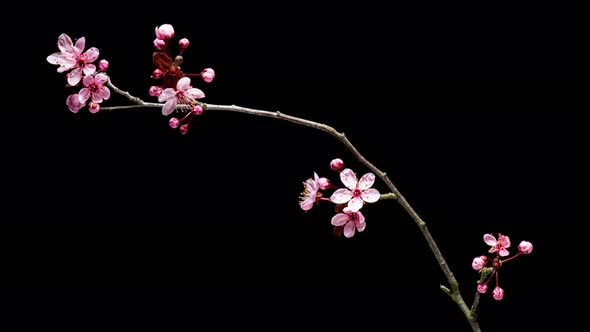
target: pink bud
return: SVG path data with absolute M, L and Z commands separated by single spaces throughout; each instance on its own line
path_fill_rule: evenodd
M 195 115 L 201 115 L 203 112 L 203 108 L 199 105 L 195 105 L 192 110 Z
M 492 294 L 493 298 L 496 300 L 502 300 L 502 299 L 504 295 L 504 290 L 498 286 L 496 286 L 493 291 Z
M 344 163 L 341 159 L 337 158 L 338 159 L 333 159 L 330 164 L 331 169 L 335 171 L 340 172 L 342 171 L 344 167 Z
M 173 118 L 170 118 L 169 122 L 169 126 L 174 129 L 176 129 L 178 126 L 180 122 L 181 121 L 177 118 L 175 117 L 171 117 Z
M 158 39 L 166 40 L 170 40 L 174 35 L 174 30 L 172 25 L 168 24 L 164 24 L 160 26 L 155 28 L 155 32 Z
M 153 41 L 153 43 L 154 47 L 158 50 L 164 50 L 166 46 L 166 44 L 164 40 L 157 38 Z
M 477 291 L 482 294 L 485 294 L 487 292 L 488 288 L 487 284 L 481 284 L 477 285 Z
M 201 72 L 201 76 L 205 82 L 210 83 L 214 79 L 215 75 L 215 74 L 214 70 L 210 68 L 206 68 Z
M 100 110 L 100 106 L 99 103 L 91 102 L 88 106 L 90 112 L 92 113 L 96 113 Z
M 187 134 L 188 130 L 188 124 L 184 124 L 180 126 L 179 129 L 180 134 L 185 135 Z
M 529 254 L 532 252 L 533 248 L 533 244 L 527 241 L 522 241 L 518 246 L 519 251 L 524 254 Z
M 164 72 L 163 71 L 159 69 L 155 69 L 152 73 L 151 78 L 156 79 L 157 79 L 161 78 L 164 74 Z
M 476 270 L 480 270 L 485 266 L 487 259 L 487 257 L 485 256 L 481 256 L 474 258 L 472 264 L 472 268 Z
M 180 48 L 181 51 L 183 51 L 188 47 L 190 43 L 188 39 L 187 38 L 183 38 L 179 40 L 178 44 Z
M 151 86 L 149 90 L 149 95 L 154 97 L 158 97 L 162 92 L 163 91 L 162 87 L 158 86 Z
M 328 178 L 323 177 L 318 179 L 318 184 L 321 190 L 325 190 L 330 188 L 331 186 L 331 184 Z
M 73 95 L 68 96 L 66 100 L 66 103 L 68 107 L 71 112 L 76 113 L 87 104 L 82 100 L 80 95 L 78 94 L 71 94 Z
M 104 72 L 105 71 L 107 70 L 109 66 L 109 62 L 107 60 L 103 59 L 101 60 L 100 60 L 98 64 L 99 68 L 99 70 Z

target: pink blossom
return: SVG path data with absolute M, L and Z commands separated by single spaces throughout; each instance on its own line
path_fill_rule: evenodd
M 99 70 L 104 72 L 105 71 L 107 70 L 109 66 L 109 62 L 107 60 L 103 59 L 101 60 L 100 60 L 98 64 L 99 68 Z
M 321 190 L 325 190 L 330 188 L 331 186 L 331 184 L 328 178 L 323 177 L 318 180 L 318 183 Z
M 487 257 L 485 256 L 481 256 L 474 258 L 472 264 L 472 268 L 476 270 L 481 270 L 485 265 L 487 261 Z
M 100 104 L 96 102 L 90 102 L 88 106 L 90 112 L 93 113 L 97 113 L 100 109 Z
M 499 255 L 503 257 L 509 255 L 509 251 L 505 248 L 510 248 L 510 241 L 509 237 L 499 234 L 498 241 L 494 236 L 490 234 L 485 234 L 483 238 L 485 243 L 493 247 L 489 251 L 490 253 L 499 252 Z
M 183 38 L 179 40 L 178 44 L 181 51 L 183 51 L 187 49 L 190 43 L 188 39 L 187 38 Z
M 522 241 L 518 246 L 519 251 L 524 254 L 529 254 L 532 252 L 533 248 L 533 244 L 527 241 Z
M 83 78 L 83 85 L 86 87 L 81 89 L 79 93 L 82 99 L 85 101 L 91 98 L 92 102 L 96 103 L 100 103 L 104 100 L 109 99 L 110 95 L 110 89 L 104 85 L 108 79 L 106 75 L 102 74 L 98 74 L 94 76 L 90 75 Z
M 86 100 L 83 100 L 79 94 L 72 94 L 66 99 L 66 103 L 68 107 L 71 112 L 76 113 L 82 108 L 86 105 Z
M 166 45 L 165 41 L 161 39 L 157 38 L 153 41 L 153 43 L 154 47 L 158 50 L 160 50 L 160 51 L 165 49 Z
M 155 69 L 152 73 L 151 78 L 156 79 L 161 79 L 164 74 L 164 72 L 163 71 L 159 69 Z
M 201 115 L 203 113 L 203 109 L 202 106 L 198 105 L 195 105 L 192 110 L 192 112 L 196 115 Z
M 495 300 L 502 300 L 504 295 L 504 290 L 498 286 L 496 286 L 492 292 L 492 295 Z
M 352 170 L 347 168 L 340 173 L 341 180 L 348 189 L 339 189 L 334 192 L 330 198 L 334 203 L 339 204 L 348 203 L 347 206 L 354 212 L 359 211 L 363 206 L 365 202 L 370 203 L 376 202 L 380 198 L 380 194 L 376 189 L 370 188 L 374 183 L 375 179 L 375 175 L 372 173 L 368 173 L 362 176 L 358 182 L 356 175 Z
M 310 210 L 313 206 L 318 196 L 319 185 L 318 183 L 319 179 L 318 175 L 314 171 L 314 179 L 310 179 L 306 180 L 307 181 L 303 183 L 304 189 L 303 193 L 301 193 L 300 198 L 300 207 L 305 211 Z
M 168 24 L 164 24 L 160 26 L 155 28 L 155 33 L 158 39 L 165 40 L 170 40 L 174 35 L 174 30 L 172 25 Z
M 482 294 L 486 293 L 488 289 L 488 288 L 487 284 L 483 283 L 485 284 L 481 284 L 477 285 L 477 291 Z
M 180 126 L 179 129 L 180 134 L 185 135 L 188 133 L 188 128 L 189 130 L 188 124 L 184 124 Z
M 353 212 L 349 207 L 343 208 L 343 213 L 339 213 L 334 216 L 331 221 L 331 224 L 335 226 L 344 226 L 343 233 L 345 237 L 350 238 L 355 235 L 355 230 L 358 230 L 360 232 L 364 231 L 365 227 L 366 227 L 365 218 L 360 211 Z
M 155 97 L 156 97 L 160 96 L 163 90 L 162 87 L 158 86 L 151 86 L 149 90 L 149 95 Z
M 176 90 L 169 88 L 164 89 L 158 98 L 159 102 L 166 102 L 162 109 L 162 114 L 167 116 L 173 112 L 176 108 L 178 104 L 182 104 L 189 105 L 194 103 L 196 99 L 202 98 L 206 95 L 200 90 L 195 88 L 190 87 L 190 78 L 184 77 L 177 82 L 177 86 Z
M 340 172 L 342 171 L 344 166 L 344 162 L 339 158 L 335 159 L 333 159 L 330 164 L 331 169 L 335 171 Z
M 174 129 L 176 129 L 180 123 L 180 121 L 179 119 L 175 117 L 171 117 L 169 121 L 169 126 Z
M 214 79 L 215 75 L 215 74 L 214 70 L 210 68 L 206 68 L 201 72 L 201 76 L 205 82 L 210 83 Z
M 83 37 L 79 38 L 74 45 L 70 37 L 65 33 L 58 36 L 58 47 L 61 51 L 52 54 L 47 57 L 48 63 L 59 65 L 57 71 L 60 73 L 71 70 L 72 71 L 65 76 L 69 85 L 73 86 L 78 84 L 82 78 L 83 75 L 92 75 L 96 70 L 96 66 L 92 63 L 99 57 L 99 49 L 92 47 L 83 53 L 85 46 L 85 38 Z

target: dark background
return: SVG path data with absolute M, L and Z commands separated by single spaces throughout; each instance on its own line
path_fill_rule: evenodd
M 410 8 L 343 5 L 321 8 L 317 4 L 216 6 L 170 4 L 129 11 L 108 3 L 95 7 L 65 4 L 38 8 L 20 21 L 18 53 L 25 58 L 5 67 L 14 83 L 2 123 L 5 176 L 1 239 L 3 267 L 2 299 L 23 330 L 35 323 L 85 330 L 112 325 L 111 319 L 123 320 L 117 326 L 135 327 L 143 323 L 167 330 L 290 329 L 430 330 L 435 327 L 459 331 L 470 329 L 457 308 L 437 287 L 447 283 L 416 226 L 395 202 L 386 201 L 364 207 L 368 228 L 350 240 L 332 236 L 332 205 L 323 203 L 306 214 L 296 204 L 302 182 L 315 172 L 341 184 L 328 163 L 337 156 L 360 175 L 368 171 L 337 140 L 319 131 L 272 119 L 212 111 L 193 121 L 189 134 L 183 137 L 169 127 L 158 109 L 70 113 L 64 99 L 74 91 L 44 58 L 56 51 L 56 38 L 64 32 L 73 38 L 86 36 L 86 47 L 96 46 L 111 64 L 108 71 L 116 85 L 149 102 L 152 44 L 155 26 L 171 22 L 178 38 L 190 38 L 183 69 L 192 73 L 211 66 L 218 74 L 212 84 L 192 80 L 206 95 L 205 102 L 245 106 L 280 112 L 328 124 L 345 133 L 367 159 L 386 172 L 426 222 L 455 274 L 470 305 L 478 275 L 470 266 L 471 260 L 487 250 L 481 235 L 492 232 L 510 235 L 514 248 L 523 239 L 535 245 L 533 254 L 506 264 L 500 271 L 505 298 L 497 303 L 488 294 L 482 298 L 479 315 L 484 331 L 532 330 L 550 326 L 572 329 L 583 322 L 582 309 L 572 301 L 586 298 L 588 288 L 583 273 L 587 191 L 587 58 L 580 35 L 585 26 L 575 15 L 577 9 L 536 8 Z M 128 103 L 114 95 L 104 106 Z M 386 193 L 385 185 L 378 181 L 374 187 Z

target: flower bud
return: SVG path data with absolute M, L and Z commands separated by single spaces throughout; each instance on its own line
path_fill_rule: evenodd
M 107 70 L 109 66 L 109 62 L 107 60 L 103 59 L 99 61 L 98 66 L 100 71 L 104 71 L 103 72 Z
M 192 110 L 195 115 L 201 115 L 203 112 L 203 108 L 199 105 L 195 105 Z
M 156 79 L 160 79 L 164 74 L 164 72 L 163 71 L 159 69 L 155 69 L 152 73 L 151 78 Z
M 337 158 L 338 159 L 333 159 L 330 164 L 331 169 L 335 171 L 340 172 L 342 171 L 344 167 L 344 163 L 341 159 Z
M 184 124 L 180 126 L 179 129 L 180 134 L 185 135 L 188 133 L 188 124 Z
M 527 241 L 522 241 L 518 246 L 519 251 L 524 254 L 529 254 L 532 252 L 533 248 L 533 244 Z
M 482 294 L 485 294 L 487 292 L 488 288 L 487 284 L 481 284 L 477 285 L 477 291 Z
M 328 178 L 323 177 L 318 179 L 318 184 L 320 189 L 323 190 L 329 189 L 331 186 L 331 184 Z
M 161 39 L 157 38 L 153 41 L 153 43 L 154 47 L 158 50 L 160 50 L 160 51 L 165 49 L 166 45 L 165 41 Z
M 504 290 L 498 286 L 496 286 L 493 291 L 492 294 L 493 298 L 496 300 L 502 300 L 502 299 L 504 295 Z
M 153 97 L 159 97 L 163 90 L 162 87 L 158 86 L 151 86 L 149 90 L 149 95 Z
M 206 68 L 201 72 L 201 76 L 205 82 L 210 83 L 214 79 L 215 75 L 215 74 L 214 70 L 210 68 Z
M 66 100 L 66 103 L 68 107 L 71 112 L 76 113 L 87 104 L 82 100 L 80 95 L 78 94 L 71 94 L 73 95 L 68 96 Z
M 168 24 L 164 24 L 160 26 L 155 28 L 155 33 L 158 39 L 165 40 L 170 40 L 174 35 L 174 30 L 172 25 Z
M 476 270 L 480 270 L 485 266 L 487 259 L 487 257 L 485 256 L 481 256 L 474 258 L 472 262 L 472 268 Z
M 174 129 L 176 129 L 178 126 L 180 122 L 181 121 L 177 118 L 175 117 L 171 117 L 173 118 L 170 118 L 169 122 L 169 126 Z
M 188 39 L 187 38 L 183 38 L 179 40 L 178 44 L 181 51 L 183 51 L 187 49 L 190 43 Z
M 90 102 L 88 106 L 89 111 L 92 113 L 96 113 L 100 110 L 100 106 L 99 103 L 94 102 Z

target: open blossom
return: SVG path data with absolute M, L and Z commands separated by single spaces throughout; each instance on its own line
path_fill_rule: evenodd
M 176 90 L 169 88 L 164 89 L 157 99 L 161 102 L 166 102 L 162 109 L 162 114 L 167 116 L 173 112 L 179 104 L 189 105 L 194 103 L 195 99 L 199 99 L 205 96 L 201 90 L 190 86 L 190 78 L 186 77 L 182 77 L 177 83 Z
M 93 103 L 100 103 L 104 100 L 109 99 L 110 95 L 110 89 L 104 85 L 107 81 L 107 76 L 103 74 L 98 74 L 95 76 L 85 76 L 83 80 L 83 84 L 86 88 L 81 89 L 79 93 L 81 97 L 84 101 L 91 99 Z
M 334 203 L 339 204 L 347 203 L 352 212 L 356 212 L 360 210 L 365 202 L 370 203 L 376 202 L 380 197 L 380 193 L 375 189 L 370 187 L 374 184 L 375 176 L 373 173 L 368 173 L 362 176 L 360 180 L 357 181 L 356 175 L 352 170 L 347 168 L 340 173 L 341 180 L 348 189 L 339 189 L 334 192 L 330 198 Z
M 490 234 L 485 234 L 483 238 L 485 243 L 493 247 L 489 251 L 490 253 L 499 252 L 499 255 L 503 257 L 509 255 L 509 251 L 505 248 L 510 248 L 510 241 L 509 237 L 499 234 L 498 241 L 494 236 Z
M 319 179 L 318 175 L 314 171 L 314 179 L 310 179 L 306 180 L 303 184 L 304 186 L 304 190 L 300 197 L 300 207 L 305 211 L 310 210 L 313 206 L 318 196 L 319 184 Z
M 345 207 L 342 213 L 339 213 L 334 216 L 331 221 L 331 224 L 335 226 L 344 226 L 343 233 L 345 237 L 350 238 L 355 235 L 355 230 L 361 232 L 366 228 L 365 218 L 360 211 L 353 212 L 349 207 Z
M 82 108 L 86 106 L 86 100 L 83 100 L 79 94 L 72 94 L 66 99 L 66 103 L 68 107 L 71 112 L 76 113 Z
M 94 47 L 90 48 L 85 52 L 83 52 L 85 47 L 85 38 L 83 37 L 79 38 L 74 45 L 71 39 L 67 34 L 63 33 L 58 38 L 58 47 L 60 51 L 52 54 L 47 57 L 48 63 L 59 65 L 57 72 L 62 73 L 71 70 L 71 72 L 66 75 L 67 83 L 72 86 L 78 84 L 84 75 L 92 75 L 96 70 L 96 66 L 92 63 L 99 57 L 99 50 Z

